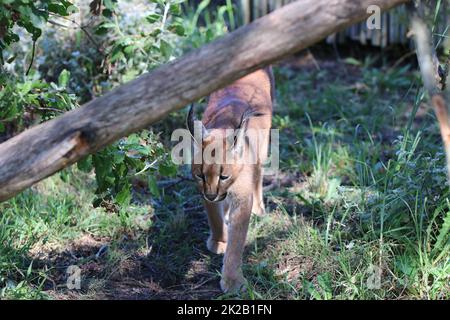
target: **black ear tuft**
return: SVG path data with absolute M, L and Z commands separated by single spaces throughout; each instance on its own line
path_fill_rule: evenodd
M 191 104 L 186 121 L 187 128 L 188 128 L 192 136 L 194 135 L 194 104 Z

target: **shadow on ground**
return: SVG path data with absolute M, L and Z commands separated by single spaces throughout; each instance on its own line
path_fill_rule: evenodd
M 198 203 L 193 207 L 190 201 L 188 210 L 160 211 L 152 215 L 153 225 L 148 231 L 134 234 L 121 233 L 113 238 L 99 238 L 86 234 L 59 250 L 55 249 L 49 252 L 32 255 L 33 268 L 50 270 L 43 289 L 53 299 L 127 299 L 138 300 L 161 299 L 211 299 L 220 298 L 222 294 L 219 285 L 222 257 L 208 252 L 205 244 L 208 234 L 206 214 Z M 74 270 L 79 270 L 81 275 L 81 288 L 69 289 L 67 284 L 74 284 Z M 257 240 L 261 250 L 270 245 L 270 240 L 260 236 Z M 244 260 L 247 264 L 255 239 L 247 244 Z M 267 207 L 270 211 L 277 206 L 270 200 Z M 272 181 L 266 181 L 265 185 L 270 187 Z M 283 237 L 281 230 L 275 237 Z

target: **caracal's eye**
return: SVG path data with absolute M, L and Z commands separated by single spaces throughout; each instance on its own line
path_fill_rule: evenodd
M 195 178 L 199 180 L 204 180 L 205 177 L 203 173 L 198 173 L 200 174 L 195 174 Z
M 220 176 L 220 180 L 225 181 L 229 179 L 230 177 L 231 176 L 221 175 Z

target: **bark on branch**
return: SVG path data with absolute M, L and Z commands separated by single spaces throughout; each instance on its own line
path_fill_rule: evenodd
M 370 5 L 377 5 L 384 11 L 409 0 L 301 0 L 287 5 L 256 21 L 173 62 L 142 76 L 79 108 L 26 131 L 0 145 L 0 201 L 10 198 L 22 190 L 62 169 L 89 154 L 95 152 L 118 139 L 148 126 L 165 117 L 168 113 L 178 109 L 204 96 L 261 67 L 268 65 L 288 55 L 312 45 L 329 35 L 357 22 L 364 20 L 368 16 L 367 9 Z

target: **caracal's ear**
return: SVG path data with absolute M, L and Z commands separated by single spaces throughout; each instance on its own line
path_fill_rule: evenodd
M 191 136 L 193 140 L 196 145 L 201 147 L 201 141 L 207 138 L 209 134 L 208 130 L 205 127 L 202 122 L 195 119 L 194 110 L 194 104 L 191 104 L 186 121 L 187 129 L 188 127 Z M 200 130 L 196 129 L 199 126 L 201 126 L 201 136 L 199 136 Z
M 251 119 L 249 118 L 263 116 L 264 114 L 260 112 L 255 111 L 250 108 L 247 108 L 242 115 L 240 123 L 236 130 L 232 147 L 232 150 L 238 154 L 240 154 L 242 151 L 245 145 L 245 137 L 248 125 L 248 121 Z

